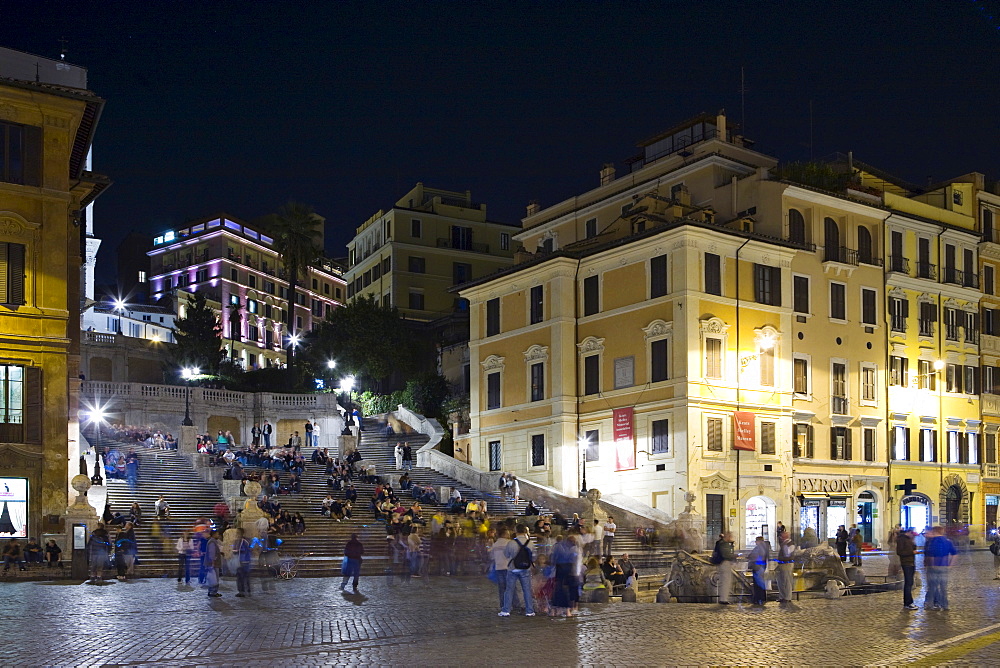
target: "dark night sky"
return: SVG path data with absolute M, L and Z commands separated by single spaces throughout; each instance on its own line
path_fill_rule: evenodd
M 740 120 L 740 66 L 746 68 L 745 134 L 757 141 L 757 148 L 785 160 L 809 158 L 809 105 L 813 105 L 813 153 L 817 158 L 839 150 L 918 183 L 976 171 L 1000 178 L 1000 1 L 760 2 L 483 3 L 199 2 L 51 2 L 8 0 L 0 4 L 0 45 L 57 58 L 61 36 L 69 41 L 68 61 L 89 68 L 90 87 L 108 101 L 95 141 L 95 168 L 116 182 L 97 202 L 96 233 L 106 240 L 99 261 L 99 279 L 112 278 L 115 246 L 130 228 L 154 233 L 222 209 L 247 220 L 272 211 L 291 198 L 311 204 L 327 219 L 327 252 L 340 256 L 356 225 L 400 196 L 415 182 L 472 193 L 488 205 L 491 219 L 517 223 L 529 198 L 547 205 L 596 186 L 600 164 L 629 157 L 636 142 L 702 111 L 726 108 L 731 120 Z

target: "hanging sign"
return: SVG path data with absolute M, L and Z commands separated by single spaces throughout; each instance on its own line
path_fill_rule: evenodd
M 734 420 L 734 442 L 733 449 L 738 450 L 755 451 L 755 414 L 751 412 L 734 412 L 733 416 Z
M 613 409 L 613 428 L 616 456 L 616 471 L 636 469 L 635 458 L 635 445 L 633 423 L 633 407 Z

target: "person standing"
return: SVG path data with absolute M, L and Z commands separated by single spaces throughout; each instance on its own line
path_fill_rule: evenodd
M 402 470 L 403 466 L 403 448 L 401 442 L 397 442 L 394 449 L 394 455 L 396 466 L 396 470 Z
M 1000 580 L 1000 531 L 994 534 L 993 540 L 989 548 L 990 551 L 993 555 L 993 561 L 995 572 L 994 580 Z
M 289 440 L 288 446 L 296 453 L 301 449 L 302 444 L 302 440 L 300 436 L 298 431 L 294 431 L 292 435 Z
M 403 446 L 403 450 L 402 459 L 403 468 L 408 470 L 412 470 L 413 466 L 412 447 L 408 443 Z
M 232 546 L 233 555 L 238 557 L 238 563 L 236 574 L 238 590 L 237 597 L 251 596 L 250 579 L 250 573 L 252 553 L 250 542 L 246 539 L 244 529 L 236 528 L 236 536 Z
M 263 425 L 261 429 L 261 434 L 264 440 L 264 446 L 267 450 L 271 448 L 271 436 L 273 432 L 273 428 L 267 420 L 264 420 Z
M 856 527 L 852 527 L 853 535 L 851 536 L 850 551 L 853 565 L 860 567 L 861 565 L 861 556 L 863 544 L 863 536 L 860 530 Z
M 341 590 L 345 589 L 349 579 L 353 577 L 353 590 L 357 593 L 362 561 L 364 553 L 364 545 L 358 540 L 357 533 L 351 535 L 350 539 L 345 546 L 344 550 L 345 560 L 344 558 L 343 580 L 340 586 Z
M 531 545 L 531 539 L 526 525 L 520 524 L 516 528 L 517 534 L 513 540 L 509 542 L 505 549 L 505 554 L 509 560 L 508 575 L 503 607 L 498 615 L 502 617 L 509 617 L 513 603 L 515 588 L 520 583 L 526 611 L 525 615 L 529 617 L 535 616 L 531 579 L 531 571 L 534 561 Z
M 718 574 L 718 601 L 720 605 L 729 605 L 732 591 L 732 585 L 734 577 L 735 551 L 733 538 L 731 532 L 724 532 L 716 542 L 712 560 L 717 564 Z
M 87 547 L 88 561 L 91 579 L 98 582 L 103 581 L 104 569 L 107 567 L 111 550 L 111 539 L 103 523 L 98 523 L 96 528 L 92 533 L 87 543 Z
M 253 447 L 257 447 L 260 445 L 261 429 L 258 423 L 254 423 L 251 430 L 251 438 L 252 436 L 251 444 Z
M 778 568 L 778 573 L 779 605 L 784 606 L 791 602 L 791 598 L 793 586 L 793 579 L 794 557 L 795 547 L 787 531 L 783 531 L 779 536 L 779 545 L 777 558 Z
M 191 538 L 189 532 L 185 531 L 178 539 L 176 543 L 176 549 L 178 561 L 177 582 L 180 583 L 183 579 L 186 584 L 190 584 L 190 558 L 194 551 L 194 542 Z
M 763 607 L 766 603 L 766 592 L 765 573 L 770 555 L 770 550 L 763 536 L 757 536 L 755 542 L 755 546 L 749 555 L 748 560 L 752 570 L 753 582 L 753 587 L 752 602 L 755 607 Z
M 895 536 L 895 550 L 903 576 L 903 608 L 911 610 L 919 609 L 913 602 L 912 589 L 914 584 L 915 562 L 916 547 L 913 530 L 908 529 L 904 530 L 900 529 Z
M 949 607 L 947 595 L 948 577 L 948 570 L 954 556 L 957 552 L 951 540 L 947 538 L 941 526 L 936 526 L 931 530 L 930 537 L 924 548 L 924 559 L 927 578 L 927 588 L 924 607 L 930 609 L 947 611 Z
M 490 556 L 493 560 L 493 564 L 498 592 L 501 611 L 504 609 L 509 559 L 506 555 L 506 548 L 511 541 L 509 538 L 509 530 L 505 527 L 500 527 L 497 538 L 489 549 Z
M 307 420 L 304 425 L 305 443 L 306 447 L 313 447 L 313 443 L 312 439 L 313 433 L 313 426 L 311 421 Z
M 313 422 L 313 429 L 312 433 L 313 445 L 314 448 L 320 448 L 320 427 L 318 423 L 314 417 Z
M 221 597 L 223 594 L 219 593 L 220 579 L 219 569 L 222 551 L 218 531 L 212 531 L 207 539 L 205 547 L 204 561 L 206 574 L 205 581 L 208 586 L 208 597 Z
M 611 556 L 612 552 L 612 546 L 617 528 L 613 518 L 610 514 L 603 526 L 603 556 Z
M 842 562 L 847 562 L 847 557 L 848 533 L 846 530 L 844 525 L 839 525 L 839 527 L 835 538 L 836 548 Z

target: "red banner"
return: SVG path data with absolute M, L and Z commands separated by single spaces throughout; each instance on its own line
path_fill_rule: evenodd
M 613 431 L 616 454 L 616 471 L 636 469 L 636 459 L 633 420 L 633 408 L 627 408 L 613 409 Z
M 733 416 L 734 420 L 734 442 L 733 449 L 738 450 L 755 451 L 755 414 L 751 412 L 734 412 Z

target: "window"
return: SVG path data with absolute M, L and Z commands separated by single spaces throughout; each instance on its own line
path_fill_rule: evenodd
M 380 265 L 376 264 L 373 268 L 373 277 L 376 279 L 380 277 Z M 326 296 L 330 294 L 330 283 L 323 283 L 323 291 Z
M 936 304 L 931 302 L 919 302 L 918 324 L 919 328 L 919 335 L 929 337 L 934 336 L 936 323 L 938 315 L 938 309 Z
M 652 438 L 651 449 L 651 454 L 667 454 L 669 447 L 669 421 L 665 419 L 660 420 L 656 420 L 651 423 Z
M 24 422 L 24 367 L 11 365 L 0 365 L 0 425 L 14 424 L 20 425 Z M 21 441 L 18 437 L 15 441 Z
M 890 355 L 890 373 L 889 384 L 896 386 L 908 386 L 908 358 L 896 355 Z
M 240 306 L 240 300 L 239 296 L 235 294 L 231 294 L 230 297 L 229 302 L 231 306 Z
M 897 332 L 906 332 L 906 320 L 908 317 L 908 300 L 904 298 L 890 297 L 889 304 L 891 327 L 892 331 Z
M 985 463 L 991 464 L 996 463 L 997 459 L 996 452 L 996 433 L 987 433 L 985 436 Z
M 531 436 L 531 466 L 536 467 L 545 465 L 545 443 L 543 434 L 535 434 Z
M 452 248 L 463 250 L 472 250 L 473 229 L 469 227 L 455 225 L 451 227 L 452 244 Z
M 487 409 L 490 410 L 499 408 L 501 404 L 501 398 L 500 394 L 501 390 L 501 373 L 497 371 L 487 374 Z
M 852 459 L 851 444 L 851 430 L 846 427 L 831 427 L 831 459 L 836 460 L 843 460 L 847 461 Z
M 862 432 L 863 436 L 863 455 L 864 461 L 873 462 L 876 460 L 876 446 L 875 429 L 871 428 L 863 428 Z
M 893 444 L 892 442 L 893 454 L 893 458 L 897 460 L 910 460 L 910 431 L 908 427 L 898 425 L 893 427 L 892 434 Z
M 866 288 L 862 288 L 862 307 L 861 320 L 864 325 L 877 325 L 876 314 L 876 298 L 877 294 L 875 290 Z
M 599 276 L 591 276 L 584 279 L 583 283 L 584 301 L 584 316 L 592 315 L 598 313 L 600 310 Z
M 982 333 L 984 334 L 996 336 L 1000 335 L 1000 309 L 992 309 L 984 308 L 982 314 Z
M 138 274 L 138 282 L 143 283 L 147 282 L 147 272 L 139 269 Z M 203 271 L 205 270 L 201 270 L 199 271 Z
M 500 298 L 494 298 L 486 301 L 486 336 L 493 336 L 500 333 Z
M 798 458 L 814 458 L 813 432 L 813 427 L 809 424 L 795 423 L 793 426 L 793 438 L 794 456 Z
M 489 471 L 498 471 L 502 470 L 502 458 L 501 441 L 497 440 L 488 442 L 489 458 Z
M 380 280 L 381 272 L 381 265 L 377 262 L 371 269 L 372 281 Z M 328 295 L 329 293 L 329 284 L 324 283 L 324 293 Z
M 980 459 L 979 454 L 979 434 L 976 432 L 966 432 L 965 437 L 966 441 L 967 459 L 965 463 L 972 464 L 978 464 Z
M 937 447 L 938 433 L 936 429 L 932 428 L 921 428 L 919 436 L 920 440 L 920 461 L 927 462 L 933 462 L 937 461 Z
M 248 325 L 248 334 L 247 339 L 252 342 L 259 342 L 259 330 L 257 326 L 253 325 Z
M 844 415 L 848 414 L 847 383 L 847 369 L 846 364 L 839 362 L 833 362 L 831 369 L 832 396 L 831 401 L 832 412 L 836 414 Z
M 203 282 L 207 281 L 208 276 L 207 269 L 203 268 L 196 271 L 196 282 Z
M 995 295 L 995 271 L 993 265 L 985 264 L 983 268 L 982 281 L 982 289 L 985 294 L 991 295 Z
M 964 342 L 971 343 L 977 344 L 979 341 L 979 315 L 975 312 L 965 312 Z
M 270 281 L 264 281 L 264 290 L 270 294 L 275 295 L 275 283 Z
M 721 418 L 708 418 L 706 421 L 706 444 L 707 450 L 721 452 L 723 449 L 723 422 Z
M 861 370 L 861 396 L 863 401 L 870 402 L 874 402 L 877 400 L 876 393 L 876 367 L 867 364 L 863 364 Z
M 597 218 L 590 218 L 585 223 L 585 238 L 591 238 L 597 236 Z
M 544 309 L 543 286 L 533 286 L 530 291 L 530 324 L 536 324 L 542 322 L 544 318 Z
M 956 246 L 949 244 L 945 244 L 945 282 L 950 283 L 954 283 L 958 282 L 956 274 Z
M 776 454 L 776 426 L 774 422 L 761 422 L 761 454 L 766 455 L 772 455 Z
M 314 292 L 318 290 L 318 281 L 316 278 L 312 278 L 311 283 L 311 288 Z
M 411 237 L 416 238 L 421 238 L 422 234 L 421 221 L 420 219 L 411 219 Z
M 840 320 L 846 320 L 846 288 L 845 284 L 832 282 L 830 284 L 830 318 Z
M 251 299 L 247 299 L 247 307 L 248 313 L 255 314 L 258 312 L 258 301 Z
M 771 347 L 759 350 L 760 385 L 767 387 L 774 387 L 775 363 L 775 352 L 773 344 Z
M 540 401 L 544 399 L 544 362 L 537 362 L 530 365 L 530 398 L 531 402 Z
M 510 246 L 510 233 L 500 233 L 500 250 L 509 250 Z
M 808 277 L 804 276 L 793 276 L 793 308 L 796 313 L 808 314 L 810 305 L 810 296 L 809 292 L 810 286 L 810 281 Z
M 722 340 L 714 337 L 706 337 L 705 342 L 705 377 L 710 378 L 723 378 L 722 352 Z
M 25 245 L 13 243 L 0 243 L 0 303 L 8 305 L 21 305 L 25 303 L 24 287 L 25 283 Z M 169 276 L 166 280 L 166 289 L 171 289 Z
M 824 261 L 842 261 L 841 254 L 840 233 L 838 225 L 834 219 L 828 217 L 824 219 L 824 232 L 825 234 L 824 243 L 825 254 Z
M 0 182 L 36 186 L 42 185 L 42 128 L 4 122 L 0 122 Z
M 425 306 L 423 293 L 410 291 L 409 294 L 409 300 L 408 305 L 410 309 L 417 310 L 424 310 Z
M 873 258 L 873 249 L 872 236 L 870 230 L 863 226 L 858 226 L 858 237 L 857 258 L 860 263 L 872 264 Z
M 966 394 L 975 395 L 979 395 L 979 369 L 975 366 L 964 366 L 964 389 Z
M 796 357 L 793 362 L 794 388 L 794 393 L 805 395 L 809 394 L 809 360 L 801 357 Z
M 410 273 L 425 273 L 426 269 L 425 264 L 425 258 L 417 256 L 408 256 L 408 268 Z
M 982 211 L 982 232 L 986 241 L 995 241 L 995 232 L 993 224 L 994 218 L 992 211 L 984 208 Z
M 704 289 L 706 293 L 722 296 L 721 271 L 721 259 L 719 255 L 708 253 L 704 253 L 704 277 L 705 287 Z
M 754 277 L 755 301 L 758 303 L 776 306 L 780 306 L 781 302 L 780 277 L 780 268 L 758 264 L 754 264 Z
M 806 242 L 806 231 L 804 218 L 801 212 L 795 209 L 789 209 L 788 236 L 790 242 L 803 244 Z
M 384 275 L 388 274 L 391 270 L 392 258 L 390 257 L 385 257 L 382 262 L 382 274 Z
M 461 263 L 455 262 L 453 265 L 453 283 L 458 285 L 466 282 L 472 280 L 472 265 L 467 263 Z
M 655 298 L 667 295 L 667 255 L 661 255 L 651 258 L 650 263 L 650 298 Z
M 587 430 L 584 435 L 586 445 L 585 456 L 585 461 L 588 462 L 599 461 L 599 449 L 600 441 L 599 430 Z
M 600 393 L 600 358 L 599 354 L 594 354 L 584 357 L 584 395 L 594 395 Z
M 933 366 L 933 362 L 926 360 L 918 360 L 917 379 L 919 389 L 935 390 L 937 373 Z
M 961 365 L 951 364 L 947 364 L 946 369 L 946 391 L 952 393 L 961 393 L 962 389 L 963 373 Z
M 949 340 L 958 341 L 958 313 L 957 309 L 951 308 L 944 308 L 945 332 L 945 338 Z
M 231 280 L 234 282 L 239 282 L 239 272 L 237 268 L 231 268 Z
M 948 463 L 961 463 L 961 459 L 960 434 L 956 431 L 947 431 L 946 436 L 948 459 Z
M 651 382 L 658 382 L 668 380 L 668 339 L 661 339 L 651 342 L 650 347 L 651 371 Z

